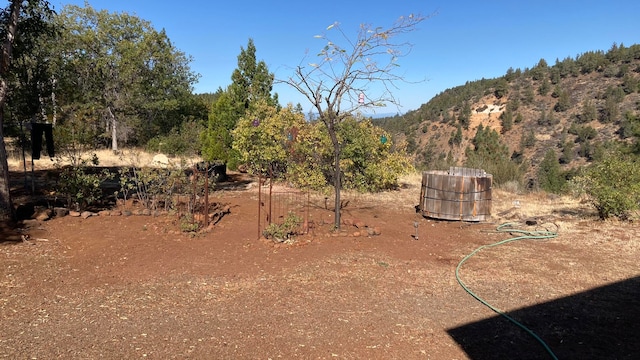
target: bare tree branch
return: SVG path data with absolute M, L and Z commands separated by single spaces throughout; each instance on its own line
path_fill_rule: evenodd
M 315 37 L 325 41 L 325 45 L 317 55 L 317 62 L 297 66 L 289 78 L 275 81 L 291 86 L 308 100 L 318 113 L 319 118 L 326 126 L 333 145 L 334 153 L 335 222 L 335 228 L 340 228 L 340 198 L 341 180 L 340 159 L 343 145 L 337 137 L 337 127 L 345 119 L 361 109 L 381 107 L 387 104 L 399 104 L 392 92 L 397 88 L 396 82 L 405 81 L 403 76 L 395 72 L 398 68 L 397 61 L 411 52 L 412 44 L 406 41 L 396 41 L 399 36 L 412 32 L 426 18 L 422 16 L 411 15 L 399 18 L 391 27 L 385 29 L 362 23 L 355 38 L 350 38 L 337 22 L 326 28 L 327 33 Z M 374 94 L 373 84 L 380 84 L 379 94 Z M 337 35 L 337 42 L 329 36 L 329 32 Z

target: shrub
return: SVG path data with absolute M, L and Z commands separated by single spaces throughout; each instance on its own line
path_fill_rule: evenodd
M 616 217 L 622 220 L 630 219 L 632 213 L 640 208 L 640 164 L 637 159 L 625 156 L 619 153 L 605 154 L 602 161 L 592 165 L 581 175 L 574 178 L 571 183 L 573 189 L 586 194 L 598 212 L 599 218 L 604 219 Z
M 539 187 L 548 192 L 555 193 L 561 193 L 564 189 L 566 181 L 562 175 L 560 165 L 558 161 L 556 153 L 553 149 L 549 149 L 545 154 L 544 158 L 539 166 L 537 175 Z
M 143 207 L 153 210 L 157 210 L 162 206 L 165 210 L 169 210 L 172 205 L 172 196 L 177 192 L 187 179 L 183 171 L 179 169 L 160 169 L 147 167 L 139 168 L 133 167 L 129 169 L 123 169 L 119 172 L 121 176 L 120 181 L 120 192 L 126 200 L 126 196 L 130 193 L 134 194 L 137 199 Z
M 185 214 L 180 217 L 179 225 L 182 232 L 191 233 L 196 232 L 200 229 L 200 224 L 196 221 L 194 220 L 194 216 L 191 214 Z
M 292 239 L 293 236 L 297 234 L 300 226 L 302 222 L 302 218 L 298 216 L 293 212 L 290 211 L 285 218 L 283 223 L 279 224 L 277 223 L 273 223 L 269 224 L 263 232 L 263 234 L 266 238 L 271 239 L 277 242 L 284 242 Z
M 160 135 L 149 140 L 145 148 L 151 152 L 157 152 L 177 156 L 191 156 L 197 154 L 200 150 L 201 146 L 200 135 L 204 128 L 202 125 L 194 121 L 187 121 L 177 128 L 172 129 L 168 135 Z
M 84 210 L 102 197 L 102 190 L 101 185 L 109 176 L 108 172 L 104 170 L 97 172 L 92 171 L 89 164 L 98 165 L 97 156 L 94 154 L 91 160 L 79 158 L 77 163 L 73 165 L 62 167 L 59 178 L 57 189 L 59 193 L 66 197 L 67 203 L 70 208 L 73 206 L 78 210 Z

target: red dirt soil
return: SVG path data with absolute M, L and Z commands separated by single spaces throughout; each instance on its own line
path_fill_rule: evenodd
M 358 229 L 343 224 L 341 233 L 331 233 L 331 225 L 316 226 L 292 244 L 275 244 L 258 236 L 256 187 L 246 190 L 215 191 L 211 199 L 229 206 L 231 211 L 210 232 L 194 235 L 180 232 L 175 216 L 96 216 L 85 219 L 66 216 L 39 223 L 25 230 L 30 239 L 20 242 L 0 241 L 0 358 L 122 359 L 126 358 L 193 359 L 469 359 L 550 358 L 544 348 L 525 332 L 500 317 L 465 292 L 456 281 L 455 270 L 462 258 L 478 247 L 511 237 L 494 229 L 505 220 L 498 217 L 492 223 L 468 223 L 427 219 L 415 213 L 419 192 L 417 188 L 402 189 L 417 194 L 415 203 L 399 204 L 354 198 L 344 210 L 343 220 L 359 220 L 382 231 L 378 236 L 352 236 Z M 489 302 L 525 322 L 562 358 L 631 358 L 639 353 L 637 324 L 639 309 L 637 258 L 640 254 L 635 227 L 614 226 L 612 232 L 577 216 L 554 214 L 555 218 L 573 224 L 573 231 L 545 241 L 519 241 L 480 252 L 460 269 L 466 283 Z M 311 220 L 315 223 L 331 223 L 332 212 L 312 202 Z M 601 297 L 598 290 L 617 283 L 616 296 Z M 583 312 L 587 307 L 599 311 L 591 318 Z

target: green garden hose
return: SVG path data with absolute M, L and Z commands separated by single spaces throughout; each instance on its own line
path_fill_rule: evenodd
M 466 292 L 488 308 L 507 319 L 508 320 L 525 331 L 541 344 L 554 360 L 559 360 L 547 344 L 537 335 L 525 326 L 502 311 L 493 306 L 473 292 L 468 287 L 460 278 L 459 271 L 464 262 L 483 249 L 493 247 L 515 241 L 529 239 L 545 239 L 557 237 L 557 232 L 547 231 L 549 230 L 538 231 L 540 230 L 530 231 L 513 228 L 512 226 L 517 225 L 516 223 L 505 223 L 498 226 L 496 230 L 499 232 L 504 232 L 521 235 L 491 244 L 481 246 L 462 259 L 457 266 L 455 272 L 456 279 L 460 285 Z

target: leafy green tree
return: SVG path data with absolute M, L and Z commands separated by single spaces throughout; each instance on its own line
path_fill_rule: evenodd
M 238 153 L 242 162 L 248 164 L 251 172 L 264 175 L 271 173 L 278 178 L 286 175 L 287 169 L 292 156 L 291 147 L 297 138 L 296 132 L 305 125 L 304 115 L 294 111 L 292 106 L 281 109 L 267 103 L 265 98 L 252 105 L 248 112 L 240 119 L 232 132 L 233 140 L 232 147 Z
M 569 164 L 573 159 L 573 143 L 569 141 L 566 141 L 562 143 L 562 152 L 559 161 L 562 164 Z
M 576 143 L 586 143 L 590 140 L 594 139 L 598 135 L 597 130 L 590 126 L 577 125 L 573 123 L 568 130 L 568 133 L 576 136 Z
M 559 193 L 563 191 L 566 181 L 563 177 L 557 155 L 553 149 L 548 149 L 538 168 L 537 175 L 539 187 L 548 192 L 555 193 Z
M 569 63 L 573 64 L 574 62 L 572 58 L 568 57 L 561 61 L 557 58 L 556 59 L 555 63 L 554 68 L 557 69 L 561 78 L 565 78 L 571 74 L 571 70 L 570 70 L 568 65 Z
M 508 85 L 509 85 L 506 79 L 504 78 L 500 78 L 496 83 L 494 94 L 496 98 L 500 99 L 508 94 Z
M 345 188 L 350 188 L 360 191 L 367 191 L 372 192 L 396 188 L 398 184 L 398 176 L 413 170 L 410 159 L 401 149 L 392 152 L 393 143 L 387 134 L 381 129 L 376 127 L 368 120 L 358 120 L 354 118 L 350 118 L 340 123 L 339 134 L 345 144 L 341 166 L 344 171 L 343 179 Z
M 617 120 L 620 114 L 619 106 L 615 99 L 611 97 L 607 97 L 605 101 L 604 107 L 600 113 L 599 121 L 603 123 L 611 123 Z
M 513 126 L 513 114 L 511 110 L 507 107 L 507 109 L 501 114 L 499 118 L 502 126 L 501 133 L 505 133 L 511 130 Z
M 297 186 L 302 188 L 320 190 L 325 190 L 328 184 L 333 184 L 332 180 L 334 175 L 333 168 L 333 159 L 332 144 L 326 128 L 322 122 L 314 120 L 315 121 L 308 122 L 300 129 L 296 140 L 293 144 L 293 154 L 292 161 L 289 165 L 288 170 L 287 179 Z
M 185 157 L 192 157 L 198 155 L 201 149 L 201 135 L 204 131 L 204 127 L 201 121 L 188 120 L 181 123 L 180 127 L 173 127 L 168 134 L 157 136 L 147 142 L 146 147 L 150 152 L 158 152 L 174 156 Z
M 555 66 L 551 68 L 550 69 L 550 73 L 549 78 L 551 82 L 551 83 L 555 85 L 560 83 L 562 77 L 561 76 L 560 70 L 556 67 Z
M 622 87 L 614 86 L 608 86 L 605 90 L 603 95 L 601 96 L 605 99 L 610 100 L 616 103 L 621 103 L 624 99 L 626 95 L 625 91 Z
M 518 97 L 516 96 L 517 97 L 509 98 L 511 99 L 507 102 L 506 109 L 514 113 L 519 109 L 520 105 L 520 101 Z
M 270 73 L 266 64 L 264 61 L 257 61 L 256 56 L 256 48 L 253 39 L 249 39 L 246 49 L 242 48 L 238 58 L 238 66 L 233 72 L 231 76 L 232 83 L 228 89 L 232 99 L 233 103 L 240 107 L 239 112 L 241 117 L 253 102 L 254 103 L 264 99 L 268 105 L 278 106 L 277 95 L 271 96 L 274 80 L 274 75 Z
M 463 137 L 462 132 L 462 128 L 460 124 L 458 124 L 455 132 L 452 132 L 449 140 L 448 143 L 451 146 L 458 146 L 462 143 Z
M 527 84 L 524 91 L 524 95 L 522 100 L 524 104 L 532 104 L 535 98 L 535 95 L 533 87 L 529 84 Z
M 548 80 L 546 79 L 547 78 L 543 79 L 538 89 L 538 93 L 542 96 L 546 96 L 550 90 L 550 86 L 551 86 Z
M 509 67 L 506 72 L 504 78 L 507 82 L 509 82 L 515 80 L 517 77 L 515 70 L 514 71 L 513 67 Z
M 548 65 L 545 59 L 540 59 L 538 63 L 535 67 L 530 70 L 530 74 L 533 80 L 541 80 L 546 77 L 545 76 L 548 70 Z
M 355 39 L 350 39 L 337 22 L 327 27 L 327 32 L 337 33 L 337 39 L 331 38 L 326 34 L 316 36 L 325 42 L 318 55 L 318 61 L 307 66 L 298 66 L 291 77 L 281 81 L 291 86 L 309 101 L 318 115 L 320 121 L 326 126 L 333 148 L 333 184 L 335 191 L 335 206 L 334 213 L 335 227 L 340 228 L 340 197 L 342 182 L 341 155 L 345 145 L 338 136 L 339 124 L 348 118 L 359 109 L 398 103 L 389 90 L 396 87 L 395 83 L 404 79 L 397 72 L 397 60 L 409 53 L 411 44 L 404 42 L 395 43 L 395 38 L 413 31 L 425 18 L 421 16 L 410 15 L 401 18 L 389 28 L 375 27 L 368 25 L 361 25 Z M 374 94 L 371 88 L 371 83 L 378 83 L 382 89 L 379 95 Z
M 568 110 L 571 106 L 571 100 L 568 92 L 564 90 L 561 90 L 559 94 L 557 103 L 555 104 L 554 109 L 557 112 L 563 112 Z
M 640 206 L 640 164 L 636 158 L 617 152 L 605 154 L 602 160 L 587 168 L 585 172 L 572 180 L 573 188 L 586 193 L 602 219 L 614 217 L 624 220 L 629 219 L 633 212 L 638 210 Z
M 633 75 L 627 74 L 623 75 L 623 80 L 621 88 L 622 88 L 625 94 L 631 94 L 640 90 L 640 80 L 636 79 Z
M 252 39 L 248 40 L 247 49 L 243 48 L 237 58 L 237 67 L 231 75 L 232 84 L 224 91 L 219 90 L 217 99 L 213 104 L 209 113 L 207 128 L 202 137 L 202 154 L 205 159 L 210 161 L 217 160 L 224 161 L 231 168 L 235 168 L 240 160 L 237 153 L 233 149 L 231 131 L 235 129 L 240 119 L 253 109 L 251 108 L 256 104 L 264 102 L 267 106 L 279 107 L 277 94 L 271 96 L 274 80 L 274 75 L 268 71 L 265 61 L 256 61 L 256 48 Z
M 468 147 L 465 153 L 467 157 L 465 162 L 465 166 L 475 168 L 481 168 L 493 175 L 494 183 L 501 184 L 511 181 L 522 182 L 522 179 L 524 166 L 516 163 L 511 160 L 511 155 L 507 146 L 502 142 L 499 134 L 493 129 L 479 125 L 472 141 L 473 148 Z
M 471 119 L 472 110 L 469 102 L 465 101 L 458 117 L 458 121 L 461 126 L 465 129 L 468 129 Z
M 636 141 L 640 139 L 640 114 L 635 114 L 631 111 L 626 111 L 624 117 L 624 118 L 621 124 L 619 132 L 620 136 L 624 139 L 632 138 L 636 138 Z
M 585 123 L 593 121 L 597 119 L 597 114 L 598 116 L 597 110 L 591 99 L 585 99 L 582 104 L 582 107 L 581 112 L 578 118 L 579 118 L 580 122 Z
M 56 56 L 50 44 L 58 42 L 58 34 L 53 22 L 54 13 L 43 4 L 35 1 L 32 5 L 26 4 L 19 24 L 25 31 L 18 34 L 14 46 L 11 65 L 6 77 L 8 87 L 5 108 L 13 119 L 30 119 L 40 121 L 50 121 L 47 115 L 51 113 L 51 104 L 49 100 L 55 84 L 55 77 L 52 65 L 55 60 Z
M 607 62 L 604 53 L 601 51 L 589 51 L 579 55 L 576 59 L 576 63 L 582 74 L 588 74 L 593 72 L 597 70 L 603 69 Z
M 209 113 L 208 125 L 206 129 L 202 134 L 202 155 L 205 160 L 210 161 L 219 160 L 228 163 L 230 168 L 236 168 L 237 157 L 232 148 L 233 138 L 231 133 L 237 125 L 237 106 L 232 101 L 231 95 L 227 92 L 222 92 L 213 104 Z
M 345 145 L 341 161 L 341 166 L 343 170 L 343 188 L 372 192 L 396 188 L 399 176 L 414 169 L 404 147 L 397 147 L 381 128 L 374 126 L 370 120 L 358 118 L 348 118 L 340 124 L 338 134 Z M 294 155 L 287 174 L 287 179 L 293 183 L 300 186 L 321 189 L 332 182 L 333 173 L 332 162 L 332 145 L 326 127 L 320 122 L 312 122 L 301 129 L 293 148 Z
M 45 1 L 35 0 L 24 1 L 22 0 L 12 0 L 7 7 L 1 13 L 0 18 L 1 26 L 0 31 L 2 43 L 2 51 L 0 57 L 0 221 L 15 220 L 15 214 L 10 189 L 8 166 L 4 130 L 5 125 L 4 116 L 4 109 L 8 95 L 9 88 L 9 84 L 8 80 L 11 75 L 11 68 L 14 45 L 18 36 L 37 38 L 39 34 L 43 31 L 42 27 L 37 26 L 31 27 L 25 27 L 24 31 L 19 29 L 20 23 L 24 24 L 24 19 L 39 19 L 46 18 L 51 12 L 49 3 Z
M 60 44 L 62 55 L 60 90 L 69 101 L 61 105 L 68 114 L 72 114 L 83 108 L 94 110 L 90 116 L 96 123 L 104 119 L 111 132 L 104 137 L 110 138 L 112 150 L 117 150 L 119 137 L 125 140 L 160 132 L 168 133 L 173 127 L 179 126 L 183 119 L 177 119 L 176 115 L 185 109 L 180 105 L 191 93 L 191 86 L 197 78 L 188 67 L 190 59 L 173 47 L 164 31 L 157 32 L 149 22 L 127 13 L 110 13 L 105 10 L 97 11 L 87 4 L 83 7 L 66 5 L 58 18 L 60 25 L 64 30 Z

